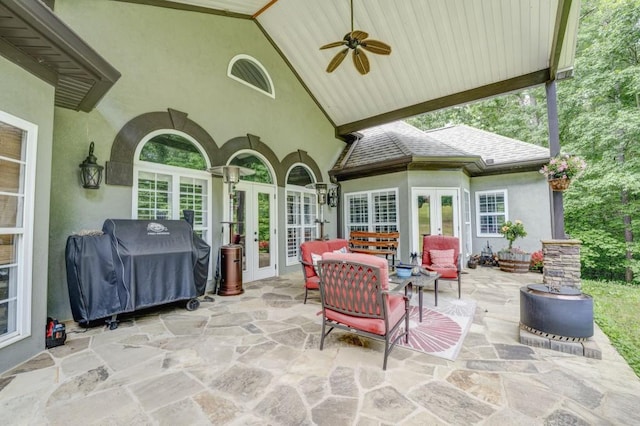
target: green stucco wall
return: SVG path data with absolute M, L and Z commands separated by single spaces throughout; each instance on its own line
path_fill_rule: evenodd
M 0 56 L 0 110 L 37 125 L 38 127 L 37 165 L 35 196 L 34 238 L 33 247 L 31 336 L 0 350 L 0 373 L 29 358 L 44 349 L 45 341 L 44 333 L 47 314 L 47 275 L 51 165 L 53 121 L 54 88 Z
M 411 196 L 411 188 L 435 188 L 458 189 L 460 198 L 458 203 L 460 236 L 464 253 L 467 240 L 472 239 L 472 254 L 479 254 L 488 241 L 494 251 L 507 246 L 508 242 L 502 237 L 477 237 L 475 192 L 490 190 L 507 190 L 508 216 L 510 220 L 522 219 L 528 234 L 526 238 L 517 240 L 515 245 L 527 251 L 541 250 L 540 240 L 551 238 L 551 218 L 550 201 L 548 185 L 542 176 L 537 172 L 515 173 L 501 175 L 471 178 L 459 170 L 446 170 L 442 171 L 415 171 L 392 173 L 379 176 L 350 180 L 341 183 L 342 194 L 355 192 L 397 188 L 398 194 L 400 243 L 399 248 L 400 259 L 405 262 L 409 261 L 408 254 L 412 251 L 416 251 L 412 246 L 411 238 L 404 237 L 412 235 Z M 464 190 L 470 191 L 471 217 L 472 230 L 470 236 L 465 230 L 464 221 Z
M 131 218 L 131 188 L 103 184 L 99 190 L 85 190 L 78 183 L 78 165 L 86 157 L 89 143 L 95 141 L 95 153 L 101 165 L 108 160 L 113 140 L 124 124 L 138 115 L 170 108 L 188 113 L 188 118 L 204 128 L 220 147 L 233 138 L 254 134 L 272 149 L 279 160 L 297 149 L 306 150 L 325 174 L 345 144 L 334 137 L 334 129 L 256 25 L 247 20 L 104 0 L 56 0 L 54 12 L 123 75 L 91 114 L 56 109 L 55 116 L 53 167 L 56 172 L 52 183 L 49 285 L 49 310 L 60 319 L 71 319 L 64 266 L 64 245 L 69 234 L 85 229 L 100 229 L 105 218 Z M 270 98 L 226 76 L 230 59 L 239 54 L 246 54 L 255 58 L 267 69 L 274 83 L 276 99 Z M 284 253 L 284 191 L 279 187 L 278 196 L 279 271 L 298 270 L 298 267 L 285 268 Z M 219 179 L 214 179 L 212 212 L 214 230 L 221 219 L 222 185 Z M 212 261 L 216 258 L 217 247 L 214 242 Z M 326 173 L 321 179 L 328 180 Z
M 494 238 L 478 237 L 477 232 L 475 209 L 476 203 L 476 192 L 500 189 L 507 189 L 508 219 L 512 221 L 521 220 L 528 235 L 524 238 L 515 241 L 513 245 L 530 252 L 542 249 L 541 240 L 551 239 L 551 212 L 549 187 L 544 177 L 539 172 L 528 172 L 484 177 L 477 177 L 472 179 L 471 194 L 472 209 L 474 213 L 472 217 L 472 225 L 474 253 L 478 254 L 486 246 L 488 241 L 493 251 L 496 252 L 508 246 L 508 240 L 498 237 Z

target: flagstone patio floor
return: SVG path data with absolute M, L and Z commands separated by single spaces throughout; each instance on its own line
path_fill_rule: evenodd
M 387 371 L 382 371 L 382 345 L 337 331 L 330 334 L 323 351 L 319 351 L 320 325 L 318 294 L 314 293 L 304 305 L 301 273 L 246 284 L 243 296 L 216 297 L 214 302 L 203 302 L 198 310 L 189 312 L 179 306 L 157 308 L 121 322 L 115 331 L 102 326 L 85 329 L 67 322 L 68 343 L 42 353 L 13 370 L 0 375 L 0 422 L 4 425 L 225 425 L 468 425 L 640 425 L 640 381 L 598 328 L 593 339 L 603 353 L 600 360 L 519 344 L 519 288 L 524 284 L 541 282 L 541 274 L 511 274 L 480 267 L 463 275 L 463 297 L 477 300 L 476 317 L 459 356 L 454 362 L 397 347 L 391 355 Z M 455 297 L 456 288 L 443 283 L 439 294 Z M 426 291 L 425 302 L 433 303 L 433 292 Z

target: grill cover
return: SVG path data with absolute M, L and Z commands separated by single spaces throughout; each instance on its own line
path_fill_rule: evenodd
M 75 320 L 81 323 L 143 308 L 175 301 L 191 299 L 204 294 L 208 273 L 210 246 L 195 234 L 188 222 L 179 220 L 125 220 L 107 219 L 103 225 L 104 235 L 95 237 L 79 236 L 69 237 L 66 250 L 67 278 L 72 312 Z

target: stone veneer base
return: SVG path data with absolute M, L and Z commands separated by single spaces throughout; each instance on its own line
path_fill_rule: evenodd
M 602 351 L 594 340 L 590 339 L 580 342 L 560 341 L 540 336 L 520 328 L 520 343 L 530 346 L 548 349 L 570 354 L 582 356 L 595 359 L 602 359 Z

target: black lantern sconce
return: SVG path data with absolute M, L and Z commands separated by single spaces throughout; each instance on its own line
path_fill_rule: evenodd
M 324 239 L 324 224 L 329 222 L 324 219 L 324 215 L 323 208 L 325 204 L 331 205 L 332 199 L 337 199 L 335 190 L 336 186 L 334 183 L 317 182 L 306 185 L 307 188 L 311 189 L 315 189 L 319 208 L 319 218 L 316 219 L 316 223 L 320 225 L 320 239 Z
M 336 208 L 338 205 L 339 198 L 337 188 L 332 188 L 328 190 L 327 199 L 327 205 L 332 208 Z
M 102 178 L 103 166 L 97 164 L 97 157 L 93 154 L 94 150 L 94 142 L 90 142 L 89 154 L 83 162 L 79 166 L 81 170 L 81 181 L 84 188 L 89 189 L 99 189 Z

